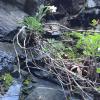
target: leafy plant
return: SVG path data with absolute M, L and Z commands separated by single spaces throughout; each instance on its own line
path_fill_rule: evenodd
M 47 52 L 56 57 L 61 58 L 61 56 L 64 52 L 65 47 L 63 43 L 59 41 L 52 39 L 48 39 L 48 41 L 44 46 L 42 49 L 44 52 Z
M 100 51 L 98 51 L 98 48 L 100 48 L 100 34 L 94 33 L 94 35 L 89 34 L 81 36 L 79 40 L 80 41 L 78 41 L 76 46 L 78 47 L 76 48 L 80 48 L 80 47 L 84 49 L 83 53 L 86 55 L 91 56 L 100 56 Z
M 23 22 L 23 24 L 29 28 L 31 30 L 37 31 L 38 32 L 42 32 L 43 31 L 43 27 L 41 22 L 43 17 L 45 16 L 48 10 L 49 10 L 47 6 L 41 5 L 39 8 L 38 12 L 36 13 L 35 17 L 26 17 Z
M 82 35 L 80 32 L 72 32 L 71 34 L 70 32 L 70 37 L 75 38 L 73 39 L 78 39 L 83 37 L 83 34 L 85 34 L 84 31 Z
M 2 75 L 0 79 L 3 81 L 5 87 L 7 87 L 11 85 L 13 80 L 13 77 L 8 73 L 4 73 L 6 74 Z
M 28 79 L 24 80 L 23 84 L 27 86 L 28 84 L 29 86 L 30 81 L 31 80 Z
M 96 26 L 98 23 L 99 22 L 95 19 L 93 19 L 91 24 L 92 26 Z
M 49 53 L 55 57 L 57 58 L 61 58 L 65 55 L 69 57 L 67 58 L 75 58 L 76 56 L 74 50 L 70 47 L 66 47 L 62 41 L 58 41 L 53 39 L 48 39 L 48 42 L 46 43 L 42 49 L 43 51 Z
M 100 75 L 100 68 L 96 68 L 96 73 L 99 73 Z
M 96 87 L 97 90 L 100 91 L 100 87 Z
M 72 58 L 70 59 L 76 58 L 76 53 L 75 55 L 76 51 L 72 48 L 70 47 L 66 47 L 68 48 L 65 48 L 64 53 L 68 55 L 68 58 Z
M 36 14 L 36 18 L 41 22 L 43 17 L 46 15 L 49 10 L 50 9 L 46 6 L 42 5 L 40 5 L 38 12 Z
M 26 17 L 24 20 L 23 24 L 29 28 L 30 30 L 39 31 L 37 32 L 42 31 L 43 31 L 42 24 L 35 18 L 37 17 Z

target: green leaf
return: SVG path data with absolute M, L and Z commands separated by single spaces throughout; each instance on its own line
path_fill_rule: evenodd
M 99 53 L 98 49 L 100 45 L 100 34 L 94 33 L 93 35 L 89 34 L 83 35 L 83 37 L 80 37 L 80 38 L 77 43 L 76 46 L 78 48 L 80 48 L 80 46 L 83 50 L 84 55 L 93 56 L 100 56 Z
M 100 71 L 100 68 L 97 68 L 96 70 L 96 74 L 97 72 L 99 75 Z
M 32 17 L 26 17 L 24 20 L 23 24 L 29 28 L 29 29 L 37 31 L 42 31 L 43 30 L 42 25 L 37 19 L 38 18 Z
M 29 81 L 28 79 L 23 82 L 24 85 L 28 85 L 30 83 L 30 79 Z
M 93 26 L 97 25 L 97 23 L 96 19 L 94 19 L 93 18 L 92 23 Z

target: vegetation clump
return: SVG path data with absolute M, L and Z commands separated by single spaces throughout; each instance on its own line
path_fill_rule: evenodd
M 97 33 L 91 34 L 87 32 L 86 35 L 86 37 L 84 34 L 80 36 L 80 38 L 78 42 L 77 43 L 77 47 L 80 48 L 80 47 L 83 48 L 83 53 L 88 56 L 94 56 L 92 57 L 100 56 L 100 50 L 99 52 L 100 44 L 100 34 Z
M 56 76 L 57 79 L 61 85 L 63 89 L 65 89 L 64 87 L 68 86 L 69 91 L 76 93 L 76 92 L 82 96 L 85 100 L 85 97 L 90 98 L 88 90 L 89 89 L 95 92 L 99 93 L 99 92 L 96 85 L 100 81 L 98 77 L 98 74 L 100 70 L 98 68 L 98 63 L 96 58 L 99 57 L 100 57 L 100 34 L 90 31 L 87 30 L 79 31 L 72 29 L 70 29 L 67 27 L 59 24 L 59 26 L 64 28 L 66 32 L 64 33 L 60 30 L 63 33 L 60 35 L 60 39 L 53 38 L 49 38 L 43 37 L 43 34 L 47 34 L 43 26 L 46 23 L 43 21 L 43 17 L 48 13 L 48 7 L 44 7 L 44 8 L 38 12 L 35 17 L 28 17 L 24 19 L 23 24 L 29 29 L 28 32 L 30 32 L 30 34 L 27 41 L 27 35 L 26 36 L 24 39 L 23 46 L 18 42 L 18 35 L 16 35 L 18 45 L 25 51 L 25 55 L 26 59 L 25 63 L 26 67 L 27 68 L 29 73 L 32 75 L 32 71 L 30 69 L 35 67 L 36 68 L 40 70 L 43 70 L 44 67 L 46 71 Z M 28 63 L 28 57 L 29 51 L 32 58 L 33 60 L 36 53 L 36 58 L 40 58 L 39 61 L 43 61 L 44 66 L 43 64 L 42 66 L 37 64 L 36 61 L 30 68 L 30 65 Z M 19 32 L 18 34 L 23 34 L 23 32 L 28 35 L 27 30 L 27 29 L 23 28 Z M 30 47 L 30 45 L 27 47 L 26 45 L 31 43 L 35 42 L 35 47 Z M 26 86 L 30 83 L 29 80 L 25 80 L 24 83 Z M 96 25 L 97 24 L 94 20 L 93 22 L 94 24 L 92 25 Z M 47 23 L 51 26 L 53 25 L 51 23 Z M 20 67 L 20 63 L 18 63 L 19 65 L 19 69 Z M 55 10 L 57 9 L 55 8 L 54 8 Z M 31 41 L 28 40 L 31 39 Z M 17 55 L 19 54 L 17 53 L 16 53 Z M 19 57 L 18 60 L 19 62 Z
M 2 94 L 6 93 L 4 92 L 7 91 L 12 84 L 13 82 L 13 78 L 11 74 L 10 73 L 6 73 L 0 77 L 0 83 L 1 81 L 0 86 L 1 95 Z

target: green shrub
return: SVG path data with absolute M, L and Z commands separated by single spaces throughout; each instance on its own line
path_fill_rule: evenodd
M 22 23 L 26 26 L 31 30 L 33 30 L 37 32 L 42 32 L 43 30 L 43 26 L 41 22 L 42 22 L 42 18 L 46 15 L 47 11 L 49 10 L 48 7 L 41 5 L 39 8 L 38 12 L 36 13 L 35 17 L 31 16 L 24 18 L 24 21 Z
M 79 48 L 83 48 L 84 49 L 83 52 L 85 55 L 90 56 L 100 56 L 100 51 L 98 50 L 100 47 L 100 34 L 95 33 L 92 35 L 93 34 L 88 34 L 80 36 L 80 38 L 78 42 L 77 43 L 76 47 Z
M 1 81 L 2 80 L 5 87 L 8 87 L 12 84 L 13 78 L 9 73 L 6 73 L 0 77 Z
M 43 51 L 49 53 L 54 56 L 60 58 L 61 56 L 64 52 L 65 47 L 63 43 L 60 41 L 59 41 L 52 39 L 47 39 L 48 43 L 47 41 L 42 49 Z
M 23 24 L 29 28 L 30 30 L 39 31 L 37 32 L 43 31 L 42 24 L 34 17 L 26 17 L 24 20 Z

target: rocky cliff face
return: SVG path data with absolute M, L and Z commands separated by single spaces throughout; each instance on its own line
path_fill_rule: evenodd
M 30 15 L 34 15 L 36 13 L 37 9 L 40 4 L 49 4 L 57 6 L 57 12 L 62 13 L 64 13 L 65 17 L 67 17 L 67 19 L 63 21 L 66 23 L 66 20 L 69 20 L 72 25 L 76 25 L 78 22 L 79 26 L 81 23 L 85 25 L 88 25 L 89 21 L 94 18 L 99 19 L 100 17 L 100 0 L 61 0 L 0 0 L 0 71 L 1 71 L 3 67 L 9 67 L 9 70 L 13 68 L 14 66 L 16 55 L 12 43 L 8 43 L 10 40 L 11 42 L 13 38 L 18 31 L 17 28 L 20 27 L 19 21 L 20 22 L 26 16 Z M 33 96 L 35 100 L 40 98 L 38 97 L 42 97 L 39 99 L 44 100 L 65 100 L 65 98 L 62 89 L 56 83 L 54 78 L 54 83 L 51 82 L 51 77 L 53 81 L 53 77 L 49 76 L 49 74 L 46 74 L 46 72 L 35 71 L 34 74 L 36 77 L 33 78 L 34 83 L 36 83 L 31 87 L 35 87 L 33 91 L 30 94 L 25 100 L 33 100 Z M 25 59 L 23 56 L 24 53 L 19 49 L 18 50 L 19 55 L 23 54 L 21 59 Z M 70 100 L 75 100 L 75 98 L 74 98 Z M 76 99 L 79 100 L 83 100 L 81 99 Z M 75 17 L 72 17 L 73 15 Z M 13 97 L 12 99 L 14 100 Z M 71 19 L 72 18 L 72 21 Z M 29 87 L 30 89 L 30 86 Z
M 62 13 L 64 13 L 66 18 L 66 20 L 64 20 L 64 23 L 66 23 L 68 19 L 70 23 L 73 26 L 77 25 L 82 26 L 82 25 L 86 27 L 88 27 L 88 25 L 92 19 L 99 19 L 100 17 L 100 0 L 86 0 L 88 1 L 84 0 L 0 0 L 0 31 L 1 35 L 0 33 L 0 38 L 4 37 L 6 35 L 7 37 L 7 34 L 12 32 L 14 29 L 15 31 L 18 26 L 19 26 L 18 22 L 22 20 L 25 16 L 30 15 L 35 15 L 36 12 L 40 4 L 44 4 L 46 5 L 48 4 L 57 6 L 57 12 Z
M 85 0 L 48 0 L 47 4 L 49 1 L 49 3 L 52 2 L 50 3 L 56 6 L 57 6 L 58 10 L 61 11 L 68 13 L 72 15 L 73 15 L 79 12 L 80 10 L 83 6 L 85 2 Z M 45 2 L 46 2 L 46 1 L 45 0 Z
M 20 10 L 18 7 L 7 4 L 9 3 L 5 3 L 1 1 L 0 2 L 0 39 L 6 36 L 8 36 L 6 35 L 14 30 L 16 30 L 17 27 L 21 25 L 19 24 L 18 23 L 22 20 L 23 20 L 24 17 L 28 15 L 27 14 Z
M 37 9 L 37 6 L 43 3 L 43 0 L 1 0 L 4 2 L 10 4 L 14 6 L 16 6 L 25 12 L 31 15 L 34 15 Z
M 11 5 L 19 7 L 20 9 L 25 11 L 27 13 L 33 15 L 31 14 L 35 14 L 34 13 L 37 9 L 37 7 L 41 4 L 49 4 L 57 6 L 58 10 L 58 11 L 62 11 L 67 13 L 71 15 L 75 15 L 76 14 L 85 6 L 87 8 L 91 8 L 89 9 L 94 8 L 98 8 L 99 10 L 100 6 L 100 1 L 98 0 L 86 0 L 88 1 L 84 0 L 2 0 L 3 2 L 11 4 Z

